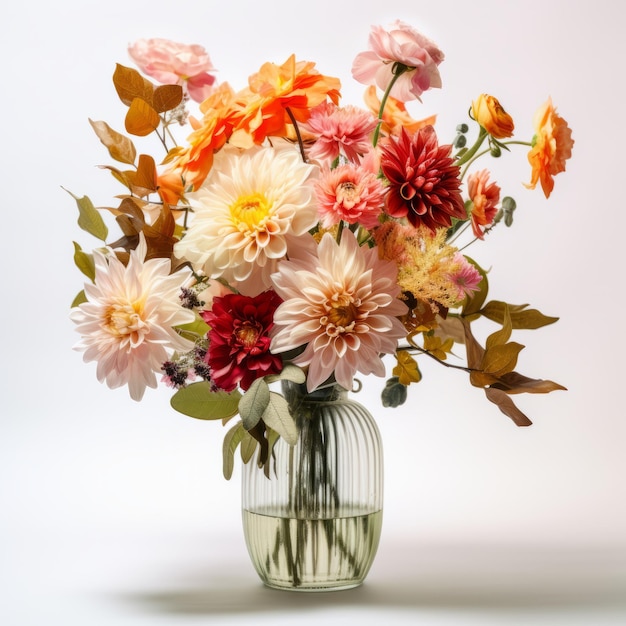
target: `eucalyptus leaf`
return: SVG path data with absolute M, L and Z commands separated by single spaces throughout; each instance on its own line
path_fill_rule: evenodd
M 234 456 L 236 448 L 241 442 L 245 434 L 247 434 L 243 426 L 242 422 L 238 422 L 235 426 L 230 429 L 226 434 L 223 441 L 223 474 L 226 480 L 229 480 L 232 476 L 234 468 Z
M 290 445 L 295 445 L 298 437 L 298 430 L 294 419 L 290 413 L 288 403 L 282 395 L 274 392 L 270 392 L 270 400 L 263 414 L 263 420 L 267 426 L 275 431 Z
M 263 416 L 264 412 L 270 401 L 270 391 L 267 382 L 262 378 L 257 378 L 242 397 L 239 403 L 239 412 L 246 430 L 251 430 L 260 421 Z
M 182 414 L 199 419 L 210 420 L 224 419 L 237 414 L 241 394 L 236 390 L 230 393 L 222 391 L 212 391 L 210 383 L 206 381 L 200 381 L 179 389 L 172 397 L 170 403 L 173 408 Z
M 248 463 L 252 457 L 257 447 L 258 443 L 244 428 L 244 434 L 242 438 L 240 449 L 241 458 L 244 463 Z
M 299 367 L 290 363 L 286 363 L 279 374 L 265 376 L 266 382 L 271 383 L 280 380 L 287 380 L 299 384 L 303 384 L 306 380 L 306 376 L 303 370 Z

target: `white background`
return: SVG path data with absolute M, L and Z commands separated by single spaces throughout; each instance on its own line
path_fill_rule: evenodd
M 624 46 L 619 2 L 556 0 L 437 2 L 385 0 L 289 2 L 37 1 L 4 7 L 1 39 L 3 240 L 0 249 L 2 361 L 0 436 L 0 622 L 8 626 L 274 623 L 340 622 L 347 618 L 402 624 L 622 624 L 626 618 L 626 543 L 624 386 L 623 231 Z M 561 321 L 544 329 L 517 334 L 525 346 L 518 369 L 527 375 L 560 381 L 569 391 L 516 399 L 535 424 L 519 430 L 461 374 L 424 361 L 424 379 L 401 410 L 383 410 L 377 398 L 383 381 L 368 379 L 360 398 L 376 415 L 386 445 L 385 523 L 379 554 L 365 585 L 356 591 L 319 595 L 289 594 L 263 589 L 247 558 L 240 526 L 239 473 L 229 483 L 221 477 L 222 425 L 189 419 L 169 409 L 169 391 L 148 392 L 142 404 L 132 403 L 125 390 L 110 391 L 95 380 L 95 368 L 70 349 L 78 338 L 68 319 L 69 305 L 82 282 L 72 260 L 72 239 L 89 248 L 94 242 L 77 227 L 75 203 L 61 186 L 103 205 L 120 189 L 98 165 L 111 161 L 88 124 L 89 117 L 122 129 L 123 110 L 110 82 L 115 62 L 131 65 L 125 46 L 140 37 L 162 37 L 206 46 L 219 75 L 239 90 L 264 61 L 282 62 L 292 53 L 343 80 L 344 103 L 361 104 L 362 87 L 350 79 L 351 60 L 365 47 L 370 24 L 386 24 L 400 17 L 434 39 L 444 51 L 443 90 L 429 92 L 410 108 L 416 118 L 438 112 L 439 138 L 450 140 L 472 101 L 481 91 L 496 95 L 515 120 L 518 138 L 530 139 L 532 112 L 550 95 L 573 129 L 576 145 L 566 173 L 558 176 L 551 202 L 521 186 L 529 178 L 524 149 L 499 164 L 498 181 L 518 202 L 514 228 L 500 230 L 471 252 L 490 271 L 492 297 L 514 303 L 527 302 Z

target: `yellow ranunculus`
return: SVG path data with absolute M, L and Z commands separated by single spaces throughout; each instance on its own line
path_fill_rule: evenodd
M 481 94 L 476 100 L 472 102 L 472 115 L 477 122 L 491 135 L 497 139 L 507 138 L 513 136 L 514 127 L 514 123 L 510 115 L 504 109 L 495 97 L 485 94 Z

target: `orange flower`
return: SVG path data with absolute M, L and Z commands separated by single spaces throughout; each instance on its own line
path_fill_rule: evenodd
M 186 187 L 197 189 L 206 177 L 212 166 L 214 154 L 228 141 L 237 118 L 238 112 L 235 102 L 235 96 L 231 87 L 226 83 L 222 83 L 213 94 L 202 103 L 200 109 L 204 114 L 201 120 L 189 119 L 195 131 L 188 137 L 188 146 L 184 149 L 173 150 L 170 156 L 171 166 L 167 172 L 181 173 Z
M 565 170 L 565 161 L 571 157 L 574 142 L 571 137 L 572 132 L 564 119 L 557 114 L 550 97 L 536 112 L 534 118 L 535 135 L 532 148 L 528 154 L 528 160 L 532 168 L 531 180 L 527 187 L 533 190 L 539 181 L 547 199 L 554 188 L 553 176 Z
M 514 129 L 514 122 L 495 97 L 485 94 L 481 94 L 476 100 L 472 102 L 471 108 L 473 118 L 493 137 L 497 139 L 512 137 Z
M 258 72 L 249 78 L 249 86 L 237 95 L 237 102 L 241 109 L 242 116 L 234 134 L 234 140 L 237 146 L 248 147 L 253 144 L 261 144 L 266 137 L 288 135 L 291 122 L 287 108 L 298 122 L 303 122 L 309 119 L 311 108 L 330 98 L 337 105 L 340 97 L 340 81 L 336 78 L 324 76 L 314 69 L 315 64 L 311 62 L 297 62 L 293 54 L 284 64 L 265 63 Z
M 471 208 L 471 224 L 474 235 L 480 239 L 484 238 L 484 228 L 491 225 L 498 211 L 497 205 L 500 199 L 500 187 L 494 182 L 489 181 L 490 174 L 488 170 L 484 169 L 470 174 L 468 178 L 468 194 L 472 203 Z
M 434 125 L 436 118 L 436 114 L 421 120 L 414 120 L 407 111 L 405 104 L 401 101 L 389 96 L 387 99 L 383 113 L 381 131 L 388 135 L 399 135 L 403 126 L 411 134 L 424 127 L 430 125 Z M 369 109 L 378 117 L 380 110 L 381 102 L 376 93 L 376 88 L 373 84 L 365 90 L 364 100 Z

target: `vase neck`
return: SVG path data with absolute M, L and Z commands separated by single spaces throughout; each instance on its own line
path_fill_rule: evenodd
M 339 400 L 347 399 L 347 390 L 335 382 L 327 382 L 311 392 L 307 391 L 306 383 L 301 384 L 285 380 L 281 381 L 282 391 L 285 398 L 290 404 L 293 402 L 333 402 Z

